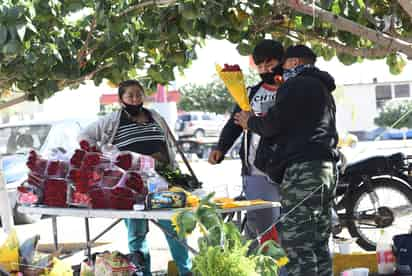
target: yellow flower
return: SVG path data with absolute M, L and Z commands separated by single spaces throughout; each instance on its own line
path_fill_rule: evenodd
M 198 206 L 200 201 L 198 197 L 193 195 L 189 195 L 188 197 L 187 195 L 186 201 L 186 205 L 189 207 L 196 207 Z
M 171 222 L 172 224 L 175 228 L 176 233 L 179 233 L 180 230 L 178 225 L 177 221 L 179 214 L 177 211 L 175 214 L 174 213 L 171 219 Z
M 286 265 L 289 261 L 289 260 L 287 256 L 283 256 L 285 257 L 282 257 L 279 259 L 275 261 L 278 267 L 282 267 Z

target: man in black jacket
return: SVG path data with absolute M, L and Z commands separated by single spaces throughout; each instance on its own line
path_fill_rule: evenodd
M 264 116 L 270 107 L 274 105 L 278 85 L 275 80 L 276 75 L 282 75 L 283 71 L 280 62 L 283 58 L 284 52 L 282 45 L 278 42 L 273 40 L 265 39 L 260 42 L 255 48 L 253 54 L 254 62 L 263 81 L 248 90 L 250 103 L 253 113 L 257 116 Z M 272 182 L 255 164 L 264 163 L 262 159 L 264 155 L 255 153 L 265 151 L 264 146 L 268 139 L 263 139 L 257 134 L 249 131 L 246 138 L 247 143 L 246 150 L 244 146 L 245 137 L 243 135 L 241 145 L 240 154 L 242 166 L 243 189 L 247 199 L 260 199 L 272 201 L 279 201 L 279 191 L 278 184 Z M 243 132 L 242 128 L 234 123 L 234 114 L 240 111 L 240 107 L 236 106 L 232 115 L 222 130 L 217 147 L 211 153 L 208 161 L 212 164 L 220 163 L 223 159 L 225 154 L 232 146 L 237 139 Z M 259 234 L 267 230 L 278 217 L 280 212 L 279 208 L 274 208 L 257 211 L 248 212 L 247 217 L 246 233 L 249 238 L 254 238 Z
M 282 245 L 287 252 L 290 262 L 286 267 L 290 276 L 332 275 L 332 264 L 328 246 L 328 242 L 331 232 L 331 201 L 335 190 L 336 180 L 335 162 L 337 157 L 336 146 L 338 139 L 335 120 L 336 108 L 331 92 L 335 89 L 334 79 L 326 72 L 320 71 L 314 66 L 316 56 L 309 47 L 298 45 L 288 48 L 285 54 L 284 75 L 285 82 L 278 90 L 275 104 L 265 117 L 256 117 L 244 112 L 235 115 L 236 123 L 264 137 L 271 137 L 278 147 L 273 151 L 271 161 L 267 162 L 265 171 L 274 179 L 281 182 L 280 188 L 282 208 L 285 217 L 282 221 L 281 230 Z

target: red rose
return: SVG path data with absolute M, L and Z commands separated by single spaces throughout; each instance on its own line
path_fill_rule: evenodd
M 119 167 L 125 170 L 129 170 L 131 168 L 132 164 L 132 155 L 129 153 L 124 153 L 126 154 L 121 154 L 117 156 L 115 164 Z
M 76 167 L 80 167 L 81 165 L 82 160 L 83 160 L 86 153 L 84 150 L 81 150 L 77 149 L 73 155 L 70 161 L 70 164 Z
M 80 144 L 80 148 L 85 151 L 90 151 L 90 144 L 89 142 L 85 140 L 81 140 L 79 144 Z

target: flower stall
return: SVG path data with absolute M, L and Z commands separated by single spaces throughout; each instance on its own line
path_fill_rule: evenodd
M 235 225 L 230 223 L 224 223 L 219 213 L 228 213 L 266 208 L 279 207 L 279 203 L 260 201 L 245 201 L 239 202 L 228 199 L 213 200 L 211 195 L 204 198 L 196 196 L 201 188 L 199 182 L 190 175 L 184 174 L 178 169 L 157 165 L 153 158 L 135 153 L 118 151 L 114 147 L 108 146 L 100 148 L 81 140 L 79 147 L 70 158 L 58 154 L 46 158 L 33 151 L 29 155 L 27 165 L 29 169 L 28 180 L 23 186 L 19 187 L 20 212 L 45 215 L 51 216 L 55 247 L 58 248 L 57 217 L 62 216 L 84 217 L 85 223 L 87 252 L 88 260 L 92 259 L 92 246 L 97 239 L 125 218 L 139 218 L 148 219 L 161 228 L 167 235 L 171 235 L 196 255 L 195 259 L 200 261 L 206 247 L 217 247 L 216 243 L 204 244 L 199 241 L 199 250 L 189 247 L 181 237 L 175 237 L 174 233 L 169 233 L 156 222 L 161 219 L 174 221 L 179 234 L 183 231 L 187 233 L 193 230 L 196 226 L 204 232 L 206 237 L 211 237 L 208 233 L 214 234 L 212 240 L 216 239 L 218 235 L 237 238 L 235 247 L 231 246 L 232 242 L 228 240 L 226 250 L 235 254 L 242 254 L 241 259 L 250 259 L 244 254 L 248 245 L 240 236 L 239 230 L 235 230 Z M 275 265 L 284 254 L 277 251 L 281 249 L 276 245 L 267 243 L 250 261 L 255 264 L 249 269 L 262 270 L 262 264 Z M 95 237 L 90 236 L 90 223 L 89 218 L 112 218 L 117 220 Z M 219 226 L 220 235 L 213 229 L 213 224 Z M 275 247 L 276 255 L 272 254 Z M 113 256 L 106 256 L 109 260 Z

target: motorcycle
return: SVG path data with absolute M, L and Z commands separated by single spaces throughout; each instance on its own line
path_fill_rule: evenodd
M 336 195 L 334 199 L 334 209 L 340 222 L 332 227 L 334 236 L 339 234 L 345 227 L 353 238 L 357 238 L 356 242 L 359 246 L 368 251 L 372 251 L 376 249 L 376 243 L 379 238 L 382 228 L 392 236 L 409 232 L 412 221 L 412 165 L 410 158 L 401 153 L 397 153 L 389 156 L 375 156 L 350 164 L 346 164 L 347 162 L 342 154 L 342 161 L 339 165 L 339 178 L 337 186 Z
M 389 232 L 391 236 L 408 233 L 412 222 L 412 167 L 411 158 L 404 156 L 401 152 L 388 156 L 376 156 L 353 163 L 347 164 L 345 157 L 341 154 L 341 161 L 338 165 L 339 175 L 336 192 L 333 211 L 337 218 L 332 220 L 332 231 L 334 236 L 338 235 L 346 228 L 352 238 L 356 238 L 357 244 L 365 250 L 374 251 L 382 229 Z M 231 221 L 237 225 L 242 233 L 245 229 L 247 217 L 242 211 L 224 214 L 225 221 Z M 234 200 L 245 200 L 244 193 Z

